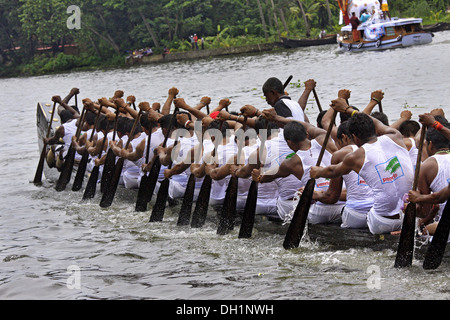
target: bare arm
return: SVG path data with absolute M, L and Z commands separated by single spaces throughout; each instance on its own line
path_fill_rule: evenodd
M 163 115 L 167 115 L 171 113 L 170 112 L 171 105 L 176 96 L 179 92 L 178 89 L 173 87 L 174 88 L 169 89 L 168 96 L 165 102 L 161 111 L 162 116 Z

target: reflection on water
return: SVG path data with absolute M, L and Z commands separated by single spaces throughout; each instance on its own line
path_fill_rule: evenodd
M 49 102 L 53 95 L 65 96 L 73 86 L 80 88 L 82 98 L 111 97 L 116 89 L 124 90 L 126 95 L 135 95 L 138 101 L 164 102 L 168 89 L 175 85 L 180 91 L 180 96 L 193 106 L 202 96 L 209 95 L 215 105 L 221 98 L 231 98 L 231 110 L 237 110 L 247 103 L 262 109 L 268 107 L 262 97 L 261 88 L 267 77 L 276 76 L 283 80 L 292 74 L 295 82 L 314 78 L 317 82 L 317 91 L 324 109 L 343 87 L 352 91 L 351 103 L 362 108 L 368 103 L 371 91 L 382 89 L 385 93 L 383 107 L 392 123 L 406 106 L 414 116 L 438 107 L 449 113 L 450 92 L 446 85 L 450 68 L 450 32 L 435 33 L 433 44 L 390 51 L 342 54 L 333 46 L 298 49 L 275 53 L 266 53 L 101 71 L 1 80 L 1 118 L 6 119 L 0 129 L 2 141 L 1 153 L 0 254 L 0 297 L 7 299 L 361 299 L 449 299 L 448 289 L 449 261 L 448 256 L 435 272 L 425 272 L 417 258 L 411 268 L 406 270 L 393 269 L 395 250 L 354 247 L 337 248 L 307 237 L 298 249 L 287 251 L 281 248 L 286 227 L 266 221 L 259 221 L 251 239 L 238 239 L 238 227 L 228 235 L 217 236 L 214 210 L 210 210 L 206 225 L 200 229 L 176 226 L 179 205 L 166 210 L 163 223 L 148 223 L 150 212 L 134 212 L 135 193 L 121 189 L 110 209 L 103 209 L 98 206 L 99 196 L 83 204 L 80 193 L 69 191 L 58 193 L 48 184 L 38 188 L 31 184 L 38 160 L 35 115 L 36 102 Z M 81 288 L 68 289 L 69 266 L 79 266 Z M 319 108 L 311 99 L 306 113 L 314 121 Z M 289 95 L 299 98 L 302 88 L 288 87 Z M 380 287 L 372 286 L 374 277 L 378 277 Z

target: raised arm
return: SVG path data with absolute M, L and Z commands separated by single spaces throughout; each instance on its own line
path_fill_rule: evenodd
M 174 87 L 168 90 L 168 96 L 165 102 L 161 111 L 162 116 L 163 115 L 167 115 L 170 114 L 171 105 L 173 101 L 176 97 L 178 95 L 179 91 L 177 88 Z

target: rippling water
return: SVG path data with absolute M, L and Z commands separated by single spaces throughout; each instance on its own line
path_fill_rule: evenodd
M 217 236 L 213 212 L 202 230 L 176 226 L 178 206 L 166 212 L 163 222 L 148 224 L 150 212 L 138 213 L 134 211 L 135 194 L 121 189 L 110 209 L 99 208 L 99 197 L 85 203 L 81 203 L 81 194 L 68 190 L 58 194 L 49 183 L 40 188 L 31 184 L 39 158 L 35 122 L 36 102 L 49 102 L 54 94 L 64 96 L 74 87 L 80 88 L 82 98 L 110 97 L 118 89 L 124 90 L 126 95 L 135 95 L 138 101 L 164 102 L 168 89 L 175 85 L 188 103 L 194 104 L 204 95 L 211 96 L 214 105 L 222 98 L 231 98 L 230 110 L 237 110 L 245 104 L 252 104 L 260 108 L 268 107 L 262 97 L 261 87 L 268 77 L 275 76 L 283 80 L 292 74 L 295 81 L 317 80 L 317 90 L 323 109 L 345 88 L 352 91 L 351 104 L 364 108 L 372 91 L 380 89 L 385 92 L 383 106 L 391 122 L 397 120 L 401 111 L 408 107 L 416 120 L 418 114 L 438 107 L 450 114 L 450 91 L 448 87 L 450 64 L 450 32 L 435 33 L 433 44 L 389 51 L 342 55 L 334 45 L 292 50 L 283 52 L 248 55 L 90 72 L 77 72 L 58 75 L 0 80 L 1 149 L 0 256 L 0 299 L 281 299 L 450 299 L 448 283 L 450 268 L 448 256 L 438 270 L 431 272 L 422 270 L 422 261 L 416 259 L 411 268 L 402 271 L 393 268 L 396 252 L 391 249 L 376 251 L 369 248 L 335 248 L 320 242 L 305 242 L 297 249 L 288 252 L 281 247 L 284 238 L 283 227 L 260 221 L 251 239 L 237 239 L 238 228 L 226 236 Z M 306 113 L 314 120 L 318 107 L 311 100 Z M 300 97 L 302 89 L 292 88 L 287 89 L 294 98 Z M 69 281 L 77 273 L 81 276 L 79 288 Z M 373 284 L 373 270 L 377 271 L 378 286 Z

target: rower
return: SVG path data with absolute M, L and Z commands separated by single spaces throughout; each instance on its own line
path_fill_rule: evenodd
M 342 211 L 342 228 L 363 229 L 367 228 L 367 214 L 373 205 L 373 196 L 371 188 L 367 184 L 356 172 L 353 171 L 341 177 L 335 178 L 330 180 L 330 184 L 327 190 L 322 192 L 314 191 L 313 200 L 328 204 L 333 204 L 340 200 L 345 200 L 345 205 Z M 346 155 L 353 152 L 358 148 L 354 142 L 348 128 L 348 120 L 338 126 L 336 144 L 340 149 L 332 154 L 331 164 L 337 164 L 343 161 Z
M 358 112 L 348 105 L 345 99 L 339 98 L 330 103 L 334 110 L 352 115 L 349 120 L 349 130 L 358 149 L 347 155 L 341 163 L 325 167 L 312 167 L 310 173 L 312 178 L 336 178 L 354 171 L 360 175 L 373 190 L 374 198 L 374 205 L 368 213 L 368 226 L 371 233 L 376 234 L 382 234 L 400 230 L 402 225 L 401 210 L 403 203 L 402 198 L 411 188 L 414 176 L 413 167 L 407 150 L 399 131 L 384 125 L 378 120 L 363 113 Z
M 273 107 L 278 115 L 289 119 L 293 119 L 299 121 L 305 121 L 305 118 L 303 109 L 298 102 L 294 101 L 287 95 L 285 93 L 282 82 L 278 78 L 272 77 L 267 80 L 264 84 L 262 89 L 267 103 Z M 257 112 L 254 114 L 258 116 Z
M 285 128 L 278 138 L 283 138 L 286 142 L 278 144 L 279 149 L 272 151 L 279 152 L 278 156 L 285 154 L 280 160 L 282 160 L 278 168 L 262 174 L 260 170 L 253 170 L 252 176 L 255 181 L 262 183 L 273 181 L 279 181 L 278 187 L 279 195 L 277 206 L 279 217 L 284 220 L 289 220 L 291 214 L 295 208 L 298 202 L 295 198 L 298 190 L 306 185 L 309 178 L 309 168 L 316 163 L 326 135 L 326 131 L 304 122 L 294 121 L 277 115 L 273 109 L 263 111 L 263 116 L 270 121 L 276 121 L 279 126 Z M 316 204 L 315 209 L 311 210 L 309 217 L 311 223 L 340 222 L 340 212 L 343 206 L 341 203 L 340 207 L 323 209 L 325 208 Z M 327 144 L 326 149 L 322 162 L 324 164 L 329 163 L 331 158 L 331 154 L 337 150 L 336 145 L 331 141 Z M 329 182 L 324 179 L 316 180 L 316 188 L 323 189 L 328 188 Z M 289 181 L 278 180 L 278 178 L 290 178 Z M 290 150 L 284 150 L 282 145 L 287 145 Z
M 59 112 L 60 119 L 62 125 L 58 127 L 52 137 L 45 137 L 44 140 L 46 144 L 51 146 L 47 154 L 47 163 L 50 168 L 55 167 L 60 171 L 64 162 L 64 158 L 66 155 L 72 142 L 72 137 L 76 134 L 78 123 L 80 119 L 79 113 L 62 100 L 60 96 L 55 96 L 51 98 L 55 103 L 59 103 L 64 109 Z M 60 146 L 56 146 L 62 141 L 64 143 Z
M 251 174 L 253 170 L 263 166 L 263 171 L 269 170 L 271 166 L 279 165 L 276 161 L 278 159 L 269 159 L 272 155 L 271 151 L 272 143 L 272 138 L 277 138 L 279 129 L 275 122 L 269 122 L 262 118 L 261 118 L 256 121 L 255 126 L 256 131 L 258 134 L 259 140 L 266 139 L 263 150 L 259 149 L 263 146 L 260 144 L 256 144 L 256 149 L 246 157 L 244 165 L 230 167 L 230 173 L 234 175 L 240 179 L 251 178 Z M 258 185 L 258 190 L 256 207 L 255 212 L 256 215 L 264 215 L 270 218 L 276 219 L 280 219 L 277 213 L 277 200 L 279 196 L 278 184 L 274 181 Z M 261 130 L 266 129 L 267 127 L 267 137 L 261 137 Z M 263 161 L 259 161 L 260 157 Z
M 449 140 L 440 131 L 445 127 L 435 120 L 432 125 L 428 126 L 425 140 L 427 152 L 429 157 L 422 163 L 418 181 L 418 192 L 424 195 L 441 191 L 443 189 L 447 188 L 450 180 L 450 155 Z M 420 225 L 424 227 L 429 234 L 433 235 L 444 209 L 446 202 L 442 202 L 437 211 L 432 209 L 429 205 L 423 205 L 419 206 L 419 215 L 421 218 Z M 450 125 L 446 124 L 446 128 L 450 128 Z M 430 115 L 430 117 L 437 119 Z

